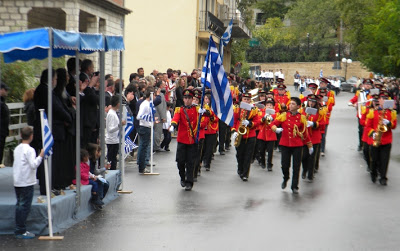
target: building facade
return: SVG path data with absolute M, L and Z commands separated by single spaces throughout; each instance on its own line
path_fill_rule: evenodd
M 251 33 L 244 24 L 236 7 L 236 0 L 178 0 L 172 1 L 158 0 L 136 1 L 126 1 L 126 7 L 135 10 L 132 15 L 127 16 L 126 21 L 126 30 L 125 34 L 126 48 L 124 74 L 126 80 L 130 73 L 137 72 L 138 67 L 143 67 L 146 75 L 150 74 L 154 68 L 161 72 L 166 72 L 167 68 L 179 69 L 183 72 L 190 73 L 193 69 L 202 67 L 208 47 L 208 42 L 211 34 L 217 45 L 219 44 L 219 37 L 223 34 L 232 17 L 233 23 L 232 39 L 251 38 Z M 224 66 L 227 71 L 230 69 L 230 63 L 231 57 L 230 44 L 224 48 Z
M 0 3 L 0 32 L 8 32 L 25 30 L 43 27 L 49 27 L 69 31 L 75 31 L 93 33 L 101 33 L 107 35 L 124 35 L 125 15 L 129 14 L 131 11 L 125 8 L 123 0 L 27 0 L 2 0 Z M 119 52 L 107 52 L 105 58 L 105 73 L 111 73 L 116 76 L 119 76 Z M 90 55 L 82 55 L 82 58 L 89 58 L 93 60 L 98 70 L 98 53 L 94 53 Z

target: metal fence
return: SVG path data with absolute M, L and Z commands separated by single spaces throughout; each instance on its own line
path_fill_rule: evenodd
M 336 44 L 329 45 L 309 44 L 296 46 L 295 47 L 279 45 L 267 48 L 260 46 L 250 47 L 246 52 L 246 58 L 248 62 L 256 63 L 269 62 L 315 62 L 338 61 L 338 50 L 339 46 Z M 350 56 L 354 59 L 358 56 L 353 53 L 350 55 L 344 53 L 345 51 L 349 51 L 349 48 L 340 48 L 341 53 L 341 57 L 346 57 Z

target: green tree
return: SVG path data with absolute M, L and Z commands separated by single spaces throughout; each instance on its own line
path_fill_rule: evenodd
M 297 41 L 297 37 L 291 32 L 290 28 L 286 27 L 283 22 L 278 16 L 274 18 L 269 18 L 263 26 L 259 28 L 254 31 L 254 37 L 260 41 L 264 47 L 271 47 L 275 45 L 293 45 Z
M 279 18 L 283 20 L 286 14 L 290 8 L 290 5 L 296 1 L 294 0 L 259 0 L 254 6 L 258 9 L 260 9 L 263 13 L 262 19 L 265 21 L 270 18 Z
M 376 0 L 375 11 L 363 20 L 367 23 L 362 27 L 360 32 L 361 42 L 356 46 L 361 62 L 372 71 L 386 75 L 400 77 L 400 0 Z
M 239 76 L 244 77 L 248 76 L 248 69 L 250 68 L 246 60 L 246 52 L 249 47 L 249 39 L 241 39 L 239 40 L 234 40 L 232 41 L 231 50 L 231 67 L 235 67 L 234 66 L 237 62 L 241 62 L 242 64 L 241 72 L 240 72 Z

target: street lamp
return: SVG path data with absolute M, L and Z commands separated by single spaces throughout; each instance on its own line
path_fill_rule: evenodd
M 347 70 L 348 64 L 351 64 L 352 63 L 352 59 L 350 59 L 342 58 L 342 61 L 345 65 L 345 78 L 347 81 Z

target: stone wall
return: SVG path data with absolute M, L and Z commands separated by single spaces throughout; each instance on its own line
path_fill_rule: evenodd
M 124 35 L 123 25 L 124 15 L 103 7 L 99 4 L 94 4 L 89 1 L 81 0 L 76 1 L 58 0 L 2 0 L 0 3 L 0 32 L 7 32 L 25 30 L 29 28 L 47 27 L 51 27 L 68 30 L 78 31 L 80 27 L 85 27 L 86 30 L 80 30 L 81 32 L 102 33 L 108 35 Z M 107 52 L 105 60 L 105 74 L 111 73 L 115 76 L 119 77 L 119 53 Z M 91 55 L 83 55 L 82 58 L 89 58 L 93 60 L 97 71 L 99 69 L 98 60 L 98 52 Z M 113 1 L 119 5 L 123 1 Z M 82 11 L 86 15 L 79 15 Z M 80 20 L 80 16 L 84 16 L 83 20 Z M 81 21 L 86 25 L 79 25 Z
M 270 63 L 252 64 L 249 65 L 253 66 L 260 66 L 262 70 L 273 70 L 274 72 L 278 69 L 282 69 L 285 76 L 285 83 L 290 85 L 294 83 L 294 74 L 298 71 L 301 76 L 319 77 L 320 72 L 321 68 L 325 77 L 333 75 L 341 76 L 345 77 L 345 64 L 342 63 L 342 70 L 336 70 L 332 69 L 333 65 L 333 62 L 294 62 L 292 63 Z M 360 62 L 356 61 L 348 65 L 347 70 L 347 78 L 354 76 L 358 77 L 365 78 L 369 77 L 370 73 L 367 69 L 362 66 Z

